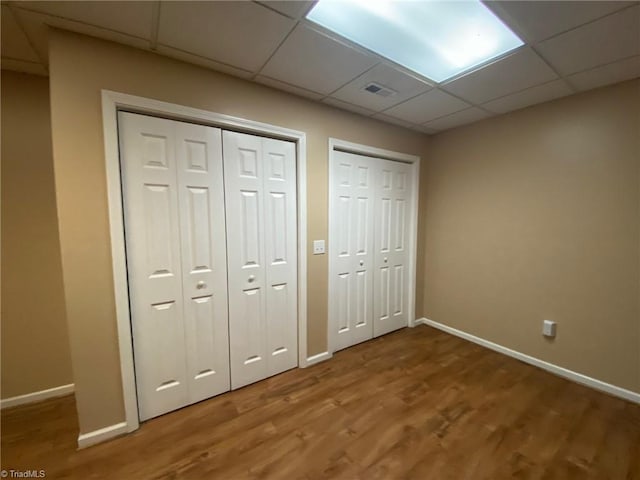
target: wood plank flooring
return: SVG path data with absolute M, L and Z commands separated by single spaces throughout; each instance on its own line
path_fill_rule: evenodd
M 242 479 L 249 478 L 290 479 L 523 479 L 640 479 L 640 407 L 571 382 L 434 329 L 422 326 L 400 331 L 337 353 L 332 360 L 304 369 L 295 370 L 144 423 L 137 432 L 81 451 L 75 451 L 78 432 L 73 396 L 2 411 L 2 469 L 46 469 L 47 478 L 98 479 Z

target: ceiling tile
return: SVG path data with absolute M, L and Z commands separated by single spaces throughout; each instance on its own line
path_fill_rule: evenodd
M 438 89 L 433 89 L 401 104 L 393 107 L 383 113 L 412 123 L 421 124 L 433 119 L 470 107 L 470 105 L 463 101 Z
M 307 89 L 325 94 L 329 94 L 339 88 L 376 64 L 377 60 L 354 49 L 300 24 L 273 56 L 260 73 L 266 76 L 287 82 Z
M 140 38 L 149 39 L 151 34 L 153 14 L 153 2 L 141 1 L 40 1 L 36 2 L 21 2 L 16 5 L 20 8 L 43 13 L 51 16 L 63 18 L 123 33 Z
M 251 2 L 165 2 L 161 4 L 158 32 L 158 43 L 246 70 L 255 71 L 259 69 L 295 25 L 295 21 L 287 18 L 261 5 Z
M 269 0 L 265 0 L 258 2 L 271 8 L 291 18 L 298 19 L 307 13 L 314 1 L 285 0 L 281 1 Z
M 621 11 L 543 42 L 538 47 L 541 54 L 563 75 L 567 75 L 632 56 L 640 54 L 640 5 Z
M 428 83 L 417 79 L 395 69 L 390 66 L 381 63 L 363 74 L 331 95 L 334 98 L 376 111 L 380 111 L 402 102 L 421 93 L 425 92 L 432 88 Z M 362 90 L 371 81 L 389 88 L 397 92 L 394 96 L 385 97 Z
M 583 72 L 567 77 L 570 82 L 580 90 L 583 91 L 635 78 L 640 77 L 640 56 L 636 56 L 630 58 Z
M 430 135 L 432 135 L 438 132 L 437 130 L 421 125 L 419 126 L 414 126 L 410 128 L 413 130 Z
M 256 82 L 303 97 L 309 98 L 314 100 L 318 100 L 323 99 L 324 95 L 291 85 L 281 81 L 269 78 L 264 76 L 258 75 L 255 79 Z
M 54 18 L 41 13 L 31 12 L 13 6 L 12 11 L 29 38 L 32 46 L 36 52 L 39 58 L 48 63 L 48 30 L 45 21 Z
M 79 33 L 143 49 L 148 49 L 150 45 L 150 40 L 117 31 L 99 27 L 77 21 L 71 20 L 21 8 L 24 3 L 19 3 L 19 7 L 13 7 L 13 11 L 16 16 L 25 30 L 39 56 L 48 63 L 48 26 Z
M 444 89 L 453 93 L 467 100 L 478 104 L 540 84 L 548 82 L 558 77 L 549 66 L 530 48 L 522 48 L 511 55 L 450 82 L 444 85 Z
M 355 105 L 335 99 L 328 97 L 324 99 L 323 98 L 322 102 L 335 107 L 346 110 L 365 116 L 371 116 L 374 112 L 374 111 Z
M 520 92 L 502 97 L 484 104 L 482 106 L 491 111 L 497 113 L 504 113 L 565 96 L 573 93 L 564 80 L 556 80 L 551 82 L 533 87 Z
M 529 42 L 539 42 L 557 34 L 562 33 L 625 7 L 633 4 L 634 2 L 622 1 L 519 1 L 507 0 L 509 1 L 494 1 L 486 2 L 487 6 L 495 12 L 503 21 L 525 37 Z
M 197 65 L 224 73 L 238 77 L 247 79 L 251 77 L 254 73 L 237 68 L 186 52 L 162 45 L 158 45 L 156 51 L 159 54 L 163 55 L 185 62 Z
M 384 122 L 392 124 L 406 128 L 418 128 L 415 124 L 386 115 L 384 114 L 378 113 L 374 115 L 373 114 L 373 118 L 380 120 Z
M 484 119 L 489 117 L 490 115 L 484 111 L 476 107 L 472 107 L 432 121 L 428 122 L 424 126 L 433 130 L 440 131 L 470 123 Z
M 16 21 L 14 16 L 7 5 L 1 5 L 1 40 L 0 44 L 2 57 L 7 57 L 12 59 L 30 62 L 39 62 L 39 58 L 33 48 L 30 44 L 24 32 Z
M 40 63 L 18 60 L 7 58 L 1 58 L 1 68 L 4 70 L 8 70 L 32 74 L 40 75 L 44 76 L 48 76 L 48 73 L 44 65 Z

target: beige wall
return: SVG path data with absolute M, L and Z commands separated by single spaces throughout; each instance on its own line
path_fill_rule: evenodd
M 639 316 L 640 232 L 638 81 L 541 105 L 435 136 L 431 141 L 420 135 L 227 76 L 137 50 L 73 34 L 54 31 L 50 41 L 52 123 L 58 209 L 67 312 L 81 431 L 85 433 L 124 420 L 113 294 L 101 116 L 100 89 L 108 89 L 306 131 L 308 153 L 308 240 L 327 238 L 327 141 L 331 137 L 429 157 L 422 168 L 419 236 L 418 293 L 416 312 L 422 315 L 517 350 L 622 387 L 640 391 L 640 347 Z M 326 350 L 327 308 L 327 257 L 311 255 L 308 245 L 308 355 Z M 559 323 L 558 338 L 551 343 L 540 336 L 541 322 L 548 317 Z
M 48 78 L 2 71 L 1 106 L 2 123 L 1 130 L 2 155 L 1 178 L 2 252 L 1 387 L 3 399 L 72 383 L 71 363 L 67 333 L 54 186 L 48 84 Z
M 308 355 L 326 351 L 327 309 L 327 256 L 311 256 L 311 239 L 327 239 L 327 172 L 328 138 L 332 136 L 350 141 L 423 156 L 427 141 L 425 136 L 318 104 L 255 84 L 130 48 L 73 34 L 55 31 L 50 37 L 50 72 L 54 158 L 67 313 L 81 432 L 87 432 L 123 421 L 124 417 L 120 377 L 110 253 L 100 90 L 105 89 L 147 97 L 295 129 L 307 132 L 308 206 Z
M 525 109 L 432 137 L 423 194 L 426 207 L 421 213 L 426 234 L 424 248 L 424 313 L 426 317 L 527 354 L 627 389 L 640 393 L 640 81 L 636 80 Z M 548 341 L 540 335 L 543 318 L 559 322 L 556 341 Z

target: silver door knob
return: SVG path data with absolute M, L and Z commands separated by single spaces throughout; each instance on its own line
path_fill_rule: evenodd
M 250 283 L 254 282 L 255 278 L 255 276 L 254 275 L 250 275 L 248 278 L 248 282 Z
M 387 263 L 388 262 L 388 258 L 385 257 L 384 259 L 384 263 Z
M 196 286 L 197 289 L 202 289 L 206 288 L 206 283 L 202 281 L 199 281 Z
M 361 259 L 359 263 L 361 267 L 362 266 L 364 265 L 364 261 L 362 260 Z

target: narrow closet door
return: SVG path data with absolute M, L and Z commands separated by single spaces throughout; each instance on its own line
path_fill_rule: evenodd
M 119 127 L 128 271 L 136 379 L 140 419 L 144 420 L 229 390 L 229 376 L 226 286 L 226 257 L 221 144 L 221 133 L 219 129 L 128 113 L 119 113 Z
M 407 289 L 409 274 L 408 228 L 410 223 L 411 193 L 410 165 L 396 161 L 378 160 L 379 167 L 377 172 L 374 228 L 375 232 L 374 336 L 379 336 L 408 325 L 408 313 L 409 293 Z
M 173 122 L 175 127 L 177 158 L 182 263 L 183 271 L 184 310 L 188 376 L 189 402 L 194 403 L 230 389 L 227 285 L 226 248 L 222 153 L 222 133 L 220 129 L 181 122 Z
M 263 143 L 265 223 L 266 303 L 267 334 L 268 376 L 274 375 L 297 366 L 297 307 L 297 201 L 295 143 L 264 138 Z
M 371 338 L 373 334 L 373 213 L 375 189 L 374 185 L 378 163 L 378 159 L 342 152 L 336 152 L 332 157 L 332 173 L 330 197 L 330 216 L 331 226 L 330 249 L 332 268 L 330 283 L 332 301 L 329 306 L 329 314 L 332 322 L 334 344 L 337 350 L 356 344 Z
M 120 145 L 130 302 L 139 411 L 140 419 L 144 420 L 186 405 L 189 399 L 182 284 L 182 273 L 174 131 L 172 121 L 128 113 L 119 113 Z
M 297 365 L 296 321 L 297 317 L 297 262 L 296 253 L 295 152 L 293 143 L 262 138 L 257 136 L 225 131 L 223 137 L 227 225 L 229 296 L 229 318 L 232 389 L 241 387 Z

